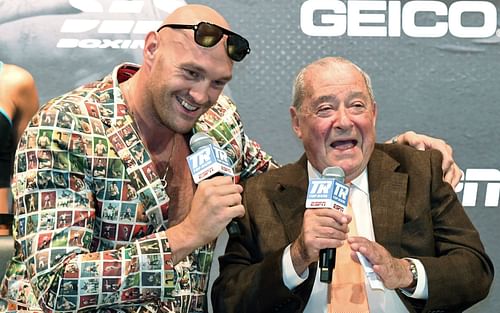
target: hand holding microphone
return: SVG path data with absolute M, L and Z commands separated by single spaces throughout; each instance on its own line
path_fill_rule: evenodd
M 341 168 L 326 168 L 322 177 L 317 179 L 310 179 L 309 184 L 301 232 L 296 240 L 292 243 L 290 251 L 293 265 L 296 272 L 301 276 L 311 263 L 320 261 L 319 268 L 321 280 L 326 282 L 331 276 L 334 265 L 335 247 L 339 246 L 341 242 L 347 239 L 348 225 L 351 221 L 351 217 L 342 213 L 342 206 L 347 207 L 347 200 L 349 187 L 343 184 L 338 180 L 334 179 L 336 173 L 341 173 Z
M 312 239 L 310 243 L 311 255 L 320 248 L 319 255 L 319 262 L 320 280 L 323 282 L 331 282 L 333 269 L 335 266 L 335 248 L 323 248 L 326 246 L 331 246 L 331 240 L 342 240 L 346 239 L 347 225 L 348 221 L 342 213 L 347 207 L 348 203 L 349 187 L 343 183 L 345 176 L 344 171 L 339 167 L 329 167 L 324 169 L 321 178 L 309 180 L 308 191 L 306 201 L 306 212 L 304 215 L 304 220 L 303 233 L 309 232 Z
M 241 203 L 241 197 L 242 187 L 233 183 L 234 175 L 231 162 L 225 151 L 221 149 L 217 143 L 209 136 L 205 133 L 200 132 L 193 135 L 190 141 L 190 147 L 193 153 L 187 157 L 188 164 L 192 174 L 194 182 L 199 184 L 193 203 L 198 200 L 197 195 L 204 193 L 207 187 L 212 194 L 205 194 L 202 198 L 212 198 L 215 202 L 219 201 L 219 203 L 214 203 L 212 207 L 218 207 L 221 211 L 215 213 L 218 215 L 227 213 L 231 218 L 244 215 L 244 209 Z M 240 230 L 236 221 L 232 220 L 231 222 L 225 222 L 229 235 L 232 236 L 240 234 Z M 224 179 L 220 178 L 216 178 L 219 176 L 225 176 Z M 224 219 L 219 222 L 224 222 Z
M 326 167 L 323 172 L 322 175 L 325 180 L 332 182 L 332 195 L 327 197 L 333 201 L 327 205 L 329 207 L 344 212 L 347 207 L 348 203 L 349 187 L 343 184 L 345 179 L 345 174 L 341 167 Z M 334 248 L 328 248 L 320 250 L 319 270 L 320 268 L 320 281 L 330 283 L 332 280 L 332 274 L 336 259 L 336 252 Z

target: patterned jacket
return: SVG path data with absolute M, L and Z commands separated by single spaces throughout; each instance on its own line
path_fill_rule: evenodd
M 118 78 L 137 71 L 138 65 L 128 63 L 117 66 L 112 73 L 101 80 L 83 86 L 49 101 L 32 120 L 23 135 L 16 154 L 13 184 L 15 220 L 14 224 L 15 254 L 8 266 L 1 288 L 0 309 L 11 311 L 28 310 L 51 312 L 72 312 L 83 309 L 101 312 L 155 312 L 160 309 L 165 312 L 203 312 L 214 243 L 201 247 L 176 265 L 172 264 L 168 238 L 159 235 L 167 228 L 169 199 L 154 168 L 149 154 L 138 134 L 118 86 Z M 196 123 L 193 133 L 203 131 L 214 137 L 231 158 L 235 174 L 242 179 L 264 171 L 273 166 L 272 158 L 261 150 L 258 144 L 247 137 L 234 103 L 222 94 L 217 103 Z

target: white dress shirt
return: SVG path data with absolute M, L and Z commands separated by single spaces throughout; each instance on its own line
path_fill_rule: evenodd
M 362 174 L 352 181 L 350 195 L 352 209 L 358 229 L 358 235 L 373 241 L 375 240 L 370 206 L 368 182 L 367 170 L 365 169 Z M 392 312 L 396 313 L 403 312 L 407 313 L 408 311 L 395 291 L 390 289 L 372 289 L 366 279 L 365 284 L 370 312 L 375 313 Z M 329 284 L 321 282 L 319 278 L 320 271 L 317 270 L 314 285 L 308 302 L 305 308 L 304 313 L 310 313 L 327 312 L 327 295 Z M 285 285 L 291 290 L 305 281 L 309 274 L 308 269 L 300 276 L 296 273 L 292 263 L 289 245 L 285 250 L 282 258 L 283 270 L 283 280 Z M 409 297 L 420 299 L 427 299 L 428 295 L 426 271 L 419 260 L 412 259 L 416 264 L 418 275 L 418 281 L 414 292 L 410 293 L 405 290 L 402 291 Z M 317 178 L 321 176 L 317 170 L 308 162 L 308 172 L 309 178 Z

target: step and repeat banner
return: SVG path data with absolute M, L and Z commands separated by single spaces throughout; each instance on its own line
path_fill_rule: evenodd
M 235 65 L 234 78 L 226 90 L 237 102 L 248 133 L 281 163 L 293 162 L 302 154 L 302 147 L 292 133 L 288 111 L 291 101 L 292 82 L 299 69 L 314 60 L 329 55 L 343 56 L 354 61 L 371 75 L 376 99 L 379 107 L 378 136 L 381 141 L 406 130 L 413 130 L 445 139 L 454 149 L 454 155 L 464 174 L 457 192 L 469 215 L 479 230 L 486 248 L 496 265 L 500 265 L 500 250 L 496 241 L 500 219 L 500 133 L 497 129 L 500 118 L 500 1 L 410 1 L 352 0 L 348 1 L 322 0 L 228 0 L 194 1 L 168 0 L 46 0 L 40 1 L 18 0 L 14 1 L 0 0 L 0 60 L 26 67 L 35 77 L 42 102 L 109 73 L 116 64 L 126 61 L 141 63 L 144 35 L 159 25 L 162 19 L 176 8 L 187 3 L 207 4 L 221 12 L 231 22 L 232 28 L 250 41 L 252 51 L 244 61 Z M 467 312 L 496 312 L 500 306 L 500 282 L 497 278 L 488 298 Z

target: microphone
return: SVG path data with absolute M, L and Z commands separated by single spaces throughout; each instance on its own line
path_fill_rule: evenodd
M 344 184 L 345 174 L 341 167 L 328 167 L 323 170 L 322 177 L 317 179 L 310 179 L 306 201 L 306 208 L 332 208 L 344 212 L 348 204 L 349 186 Z M 321 282 L 331 283 L 332 279 L 332 273 L 335 266 L 336 253 L 335 248 L 320 249 L 319 268 Z
M 193 153 L 187 156 L 188 165 L 195 183 L 197 184 L 202 181 L 209 178 L 219 176 L 230 176 L 234 178 L 231 161 L 225 151 L 221 149 L 217 142 L 210 136 L 203 132 L 198 132 L 192 136 L 189 143 L 190 148 Z M 227 225 L 227 229 L 230 236 L 240 235 L 241 233 L 238 223 L 234 219 Z
M 231 162 L 225 151 L 221 149 L 216 141 L 205 133 L 200 132 L 193 135 L 190 140 L 190 148 L 193 153 L 187 157 L 188 164 L 195 183 L 197 184 L 207 178 L 224 175 L 234 177 L 234 175 Z

